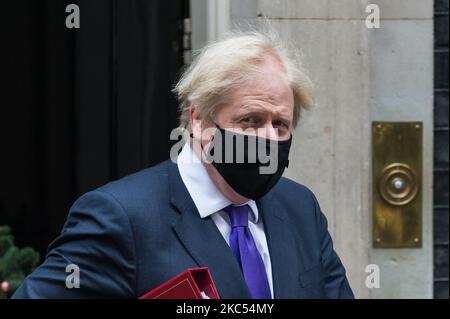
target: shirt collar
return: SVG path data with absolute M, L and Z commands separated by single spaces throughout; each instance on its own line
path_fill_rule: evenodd
M 185 185 L 200 214 L 201 218 L 205 218 L 221 210 L 233 203 L 220 192 L 212 181 L 207 172 L 206 169 L 187 142 L 183 147 L 183 148 L 177 159 L 177 164 L 179 172 L 183 182 Z M 259 216 L 257 206 L 255 200 L 250 200 L 246 203 L 251 207 L 251 218 L 253 223 L 257 223 Z

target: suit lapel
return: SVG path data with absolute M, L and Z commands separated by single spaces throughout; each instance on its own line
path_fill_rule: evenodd
M 251 298 L 251 296 L 237 262 L 231 250 L 210 217 L 203 219 L 200 216 L 182 180 L 177 167 L 174 163 L 170 162 L 169 167 L 169 172 L 170 194 L 172 203 L 180 213 L 173 225 L 174 230 L 186 249 L 199 266 L 204 267 L 208 267 L 221 297 L 225 299 L 240 298 Z
M 291 234 L 292 225 L 289 225 L 284 211 L 282 205 L 277 205 L 272 192 L 257 201 L 257 205 L 263 219 L 264 227 L 270 253 L 274 291 L 274 298 L 280 299 L 293 298 L 298 294 L 298 288 L 299 260 L 298 250 Z

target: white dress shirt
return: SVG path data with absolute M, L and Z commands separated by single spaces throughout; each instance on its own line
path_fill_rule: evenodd
M 220 232 L 229 246 L 229 238 L 231 231 L 231 227 L 230 220 L 227 213 L 222 210 L 224 208 L 232 204 L 216 187 L 210 178 L 205 168 L 187 142 L 178 157 L 177 161 L 178 167 L 182 180 L 186 187 L 202 219 L 210 216 Z M 259 216 L 258 209 L 255 201 L 251 200 L 246 203 L 250 206 L 248 227 L 254 239 L 257 248 L 263 260 L 270 288 L 272 299 L 273 297 L 273 290 L 272 271 L 270 258 L 267 241 L 262 220 Z

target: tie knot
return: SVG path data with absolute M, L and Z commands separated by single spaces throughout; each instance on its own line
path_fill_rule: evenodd
M 240 206 L 236 206 L 230 205 L 224 208 L 224 211 L 228 213 L 229 215 L 232 228 L 237 227 L 247 227 L 248 225 L 248 216 L 249 206 L 247 204 Z

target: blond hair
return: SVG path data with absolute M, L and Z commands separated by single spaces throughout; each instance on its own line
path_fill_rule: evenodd
M 231 97 L 231 91 L 235 88 L 244 84 L 255 76 L 255 72 L 261 71 L 263 62 L 270 56 L 277 58 L 284 68 L 294 96 L 293 127 L 295 128 L 298 123 L 302 110 L 308 108 L 313 105 L 312 83 L 302 66 L 301 60 L 298 51 L 292 46 L 288 46 L 282 42 L 274 31 L 262 32 L 252 30 L 247 32 L 237 31 L 230 33 L 223 39 L 212 43 L 204 47 L 188 68 L 184 72 L 173 90 L 179 100 L 180 122 L 180 127 L 187 128 L 189 123 L 189 107 L 193 104 L 197 107 L 197 111 L 204 116 L 206 120 L 213 121 L 215 113 L 220 106 L 228 102 Z

